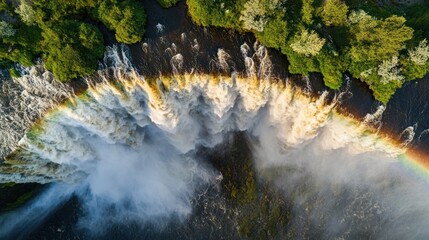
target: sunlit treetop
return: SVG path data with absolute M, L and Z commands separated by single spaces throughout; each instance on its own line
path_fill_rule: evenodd
M 289 0 L 285 1 L 223 0 L 187 0 L 189 13 L 196 24 L 206 26 L 215 26 L 231 28 L 241 31 L 252 31 L 261 43 L 279 50 L 287 56 L 289 61 L 289 72 L 297 74 L 307 75 L 311 72 L 321 72 L 328 87 L 336 89 L 341 87 L 343 79 L 342 75 L 347 72 L 367 83 L 377 100 L 386 103 L 399 87 L 406 81 L 423 77 L 429 70 L 429 48 L 424 39 L 429 37 L 429 2 L 420 2 L 415 6 L 389 4 L 381 5 L 375 1 L 339 0 Z

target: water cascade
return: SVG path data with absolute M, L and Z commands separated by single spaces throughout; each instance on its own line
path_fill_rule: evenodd
M 327 239 L 366 236 L 377 238 L 417 238 L 428 233 L 424 225 L 429 221 L 429 208 L 424 203 L 429 196 L 427 181 L 411 174 L 406 165 L 405 147 L 413 136 L 412 129 L 405 130 L 403 145 L 395 144 L 378 131 L 384 108 L 380 106 L 373 114 L 369 114 L 360 122 L 337 113 L 336 106 L 342 97 L 342 92 L 330 99 L 326 91 L 316 98 L 284 79 L 277 79 L 271 76 L 271 61 L 266 49 L 257 43 L 251 47 L 247 44 L 240 46 L 246 68 L 246 73 L 229 72 L 235 68 L 227 51 L 219 49 L 214 63 L 223 74 L 213 75 L 184 70 L 183 62 L 188 61 L 172 47 L 168 49 L 173 74 L 147 78 L 138 73 L 128 56 L 126 49 L 109 48 L 106 53 L 104 69 L 87 80 L 89 87 L 87 91 L 77 96 L 70 96 L 69 100 L 50 111 L 21 139 L 15 151 L 0 167 L 0 182 L 19 182 L 60 183 L 68 186 L 68 191 L 83 199 L 86 215 L 80 220 L 80 225 L 92 230 L 98 230 L 111 224 L 135 220 L 140 224 L 164 224 L 174 220 L 186 221 L 193 211 L 193 205 L 206 190 L 218 186 L 223 176 L 198 154 L 199 149 L 215 147 L 225 142 L 231 133 L 245 132 L 252 151 L 253 161 L 260 179 L 269 179 L 294 205 L 292 212 L 295 217 L 289 226 L 294 232 L 294 238 L 308 238 L 319 236 Z M 62 87 L 57 87 L 54 95 L 68 96 L 69 91 Z M 30 72 L 21 79 L 35 79 L 38 73 Z M 49 104 L 36 109 L 48 109 L 53 106 Z M 7 217 L 0 221 L 0 225 L 8 221 Z M 199 45 L 195 39 L 195 49 Z
M 61 101 L 72 96 L 72 89 L 56 81 L 53 77 L 51 73 L 47 72 L 40 66 L 28 68 L 20 67 L 20 71 L 23 77 L 10 79 L 3 79 L 0 82 L 0 159 L 7 155 L 17 146 L 19 141 L 27 129 L 32 125 L 34 121 L 43 117 L 43 113 L 57 105 Z

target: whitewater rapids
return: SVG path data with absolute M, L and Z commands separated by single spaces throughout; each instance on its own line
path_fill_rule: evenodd
M 270 76 L 271 63 L 265 47 L 255 45 L 253 55 L 248 54 L 249 45 L 241 48 L 247 70 L 245 74 L 234 74 L 219 76 L 182 71 L 183 56 L 176 54 L 170 59 L 174 74 L 147 79 L 136 71 L 126 53 L 120 49 L 109 48 L 104 62 L 112 63 L 110 67 L 88 80 L 89 88 L 85 93 L 72 97 L 66 102 L 48 113 L 20 141 L 16 150 L 0 167 L 0 182 L 37 183 L 59 182 L 74 186 L 76 194 L 85 200 L 87 215 L 82 224 L 92 229 L 102 228 L 107 223 L 139 219 L 142 223 L 163 221 L 174 218 L 185 219 L 192 211 L 192 203 L 196 192 L 222 180 L 221 174 L 207 164 L 198 161 L 197 150 L 202 147 L 212 148 L 223 142 L 228 133 L 243 131 L 247 133 L 252 146 L 255 165 L 261 178 L 268 178 L 297 204 L 293 213 L 299 217 L 290 224 L 299 231 L 297 238 L 318 235 L 327 238 L 348 238 L 363 235 L 380 238 L 425 236 L 428 228 L 421 230 L 429 220 L 429 209 L 424 203 L 429 195 L 424 183 L 416 183 L 417 179 L 404 177 L 399 159 L 405 151 L 404 147 L 396 147 L 376 132 L 378 120 L 385 108 L 369 115 L 360 123 L 337 114 L 334 106 L 341 100 L 342 94 L 329 101 L 327 91 L 319 97 L 313 97 L 283 79 L 275 79 Z M 217 56 L 217 66 L 227 72 L 229 58 L 228 53 L 220 49 Z

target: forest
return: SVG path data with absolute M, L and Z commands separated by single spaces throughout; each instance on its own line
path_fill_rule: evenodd
M 387 103 L 396 90 L 401 87 L 404 82 L 424 77 L 429 70 L 429 46 L 426 39 L 429 35 L 429 7 L 427 2 L 418 3 L 408 6 L 392 2 L 381 6 L 380 1 L 334 0 L 218 0 L 187 0 L 190 15 L 196 24 L 204 26 L 213 26 L 230 28 L 239 31 L 248 31 L 253 33 L 261 43 L 269 47 L 277 49 L 287 56 L 290 64 L 288 68 L 290 73 L 307 75 L 311 72 L 320 72 L 324 78 L 325 85 L 333 89 L 339 89 L 343 82 L 343 74 L 348 72 L 352 76 L 365 82 L 372 91 L 375 98 L 383 103 Z
M 116 40 L 121 43 L 132 44 L 140 41 L 144 33 L 146 18 L 143 5 L 136 0 L 58 0 L 54 1 L 50 0 L 21 0 L 18 5 L 5 0 L 1 0 L 0 7 L 0 39 L 0 64 L 2 68 L 9 68 L 12 76 L 19 74 L 13 69 L 13 63 L 19 63 L 25 66 L 30 66 L 41 57 L 46 68 L 51 71 L 58 80 L 65 81 L 92 74 L 96 70 L 98 60 L 103 56 L 105 43 L 100 29 L 101 25 L 114 32 Z
M 383 4 L 379 1 L 337 0 L 186 0 L 189 14 L 196 25 L 227 28 L 242 32 L 252 32 L 262 44 L 280 51 L 287 56 L 289 63 L 288 69 L 290 73 L 306 75 L 313 72 L 320 72 L 323 76 L 325 85 L 333 89 L 339 89 L 343 83 L 343 74 L 347 73 L 367 84 L 377 100 L 387 103 L 396 90 L 408 81 L 424 77 L 429 70 L 429 44 L 426 40 L 429 36 L 429 2 L 421 2 L 411 5 L 402 5 L 393 1 Z M 32 65 L 40 56 L 48 70 L 52 71 L 56 78 L 61 81 L 66 81 L 91 74 L 96 70 L 98 60 L 102 57 L 105 43 L 100 30 L 103 26 L 115 33 L 116 40 L 121 43 L 132 44 L 141 41 L 144 34 L 146 15 L 142 4 L 137 0 L 57 0 L 21 0 L 18 5 L 10 3 L 6 0 L 1 0 L 0 7 L 0 63 L 2 68 L 9 68 L 12 76 L 17 75 L 12 63 L 19 63 L 26 66 Z M 179 0 L 157 0 L 164 7 L 174 6 Z

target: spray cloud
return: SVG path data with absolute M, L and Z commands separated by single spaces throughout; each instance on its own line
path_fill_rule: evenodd
M 427 187 L 420 179 L 408 175 L 399 160 L 404 150 L 390 144 L 377 135 L 367 132 L 368 125 L 379 122 L 383 109 L 369 116 L 360 125 L 335 113 L 335 107 L 340 97 L 328 102 L 326 93 L 315 99 L 284 81 L 270 79 L 271 63 L 265 47 L 255 44 L 252 55 L 248 44 L 241 47 L 248 75 L 216 76 L 180 73 L 184 59 L 179 53 L 172 56 L 171 63 L 174 74 L 168 77 L 162 76 L 154 80 L 147 80 L 135 71 L 125 52 L 114 48 L 107 50 L 105 62 L 112 66 L 110 73 L 100 71 L 97 81 L 89 81 L 90 89 L 82 96 L 72 98 L 69 102 L 47 116 L 36 133 L 23 139 L 20 144 L 21 163 L 1 168 L 0 181 L 65 182 L 76 186 L 74 191 L 85 203 L 86 216 L 80 220 L 80 226 L 96 231 L 102 231 L 103 227 L 123 221 L 133 221 L 145 224 L 164 224 L 165 220 L 178 219 L 184 221 L 190 214 L 196 193 L 218 182 L 219 173 L 206 164 L 197 160 L 196 152 L 201 147 L 213 147 L 222 142 L 228 132 L 246 131 L 250 137 L 256 165 L 261 178 L 269 179 L 284 191 L 286 197 L 294 201 L 294 220 L 291 226 L 297 233 L 297 238 L 319 237 L 326 238 L 358 238 L 364 236 L 383 238 L 417 238 L 429 234 L 422 229 L 429 218 L 429 210 L 424 203 L 428 196 Z M 219 50 L 217 65 L 220 71 L 227 71 L 231 59 L 226 51 Z

